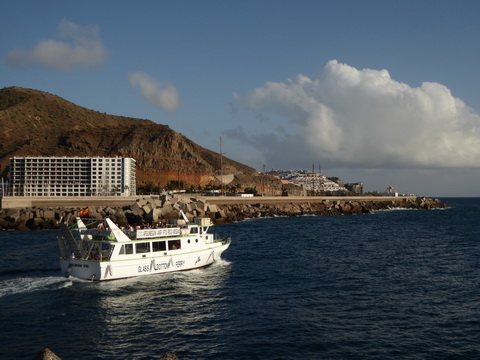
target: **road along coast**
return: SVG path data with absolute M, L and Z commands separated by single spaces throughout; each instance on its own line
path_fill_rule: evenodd
M 195 217 L 209 217 L 217 224 L 240 221 L 249 218 L 313 215 L 322 216 L 364 214 L 374 211 L 398 208 L 426 210 L 430 209 L 445 208 L 446 204 L 440 200 L 426 197 L 380 197 L 257 197 L 200 197 L 193 195 L 185 195 L 175 196 L 163 195 L 128 198 L 100 199 L 98 197 L 62 199 L 35 199 L 33 203 L 27 204 L 24 199 L 18 199 L 17 203 L 8 198 L 10 207 L 5 207 L 3 202 L 0 211 L 0 230 L 29 230 L 58 229 L 58 223 L 61 219 L 73 223 L 74 218 L 80 215 L 80 211 L 88 207 L 89 217 L 96 218 L 103 218 L 108 217 L 121 226 L 133 225 L 138 226 L 155 225 L 167 219 L 178 218 L 180 210 L 184 212 L 187 218 L 191 220 Z

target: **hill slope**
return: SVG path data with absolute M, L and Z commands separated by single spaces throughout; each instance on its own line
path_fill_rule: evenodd
M 57 96 L 45 92 L 17 87 L 0 89 L 0 176 L 6 176 L 8 172 L 9 158 L 15 156 L 116 156 L 131 157 L 137 160 L 137 183 L 141 185 L 150 182 L 163 186 L 171 180 L 184 181 L 187 187 L 207 184 L 214 181 L 214 176 L 220 169 L 220 155 L 204 148 L 166 126 L 147 120 L 108 115 L 81 107 Z M 224 173 L 238 174 L 241 178 L 252 178 L 258 173 L 255 169 L 224 157 L 223 162 Z

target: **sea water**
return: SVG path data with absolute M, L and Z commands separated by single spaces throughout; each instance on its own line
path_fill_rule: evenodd
M 58 265 L 57 231 L 25 232 L 0 232 L 0 359 L 32 359 L 43 347 L 48 347 L 64 360 L 95 359 L 155 359 L 172 350 L 181 360 L 194 359 L 480 359 L 480 198 L 443 199 L 450 207 L 443 210 L 394 210 L 351 216 L 276 218 L 251 220 L 214 227 L 216 233 L 232 237 L 232 244 L 220 261 L 205 269 L 102 283 L 63 278 Z

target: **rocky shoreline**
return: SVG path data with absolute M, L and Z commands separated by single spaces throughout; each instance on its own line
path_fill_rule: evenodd
M 125 206 L 89 206 L 90 218 L 102 218 L 109 217 L 120 226 L 154 224 L 164 220 L 178 218 L 181 209 L 190 221 L 195 217 L 209 217 L 217 224 L 241 221 L 248 218 L 256 218 L 282 216 L 286 217 L 308 215 L 324 216 L 364 214 L 379 210 L 384 210 L 396 208 L 413 209 L 434 209 L 448 207 L 441 200 L 424 197 L 398 198 L 390 198 L 380 197 L 366 200 L 359 198 L 310 200 L 306 198 L 299 201 L 289 201 L 288 197 L 275 202 L 270 202 L 262 198 L 252 199 L 247 202 L 240 199 L 223 203 L 216 198 L 214 203 L 210 203 L 206 200 L 193 197 L 160 196 L 139 198 L 133 204 Z M 75 217 L 79 216 L 82 209 L 78 207 L 35 207 L 29 208 L 0 209 L 0 230 L 16 230 L 20 231 L 35 230 L 57 229 L 61 220 L 73 223 Z

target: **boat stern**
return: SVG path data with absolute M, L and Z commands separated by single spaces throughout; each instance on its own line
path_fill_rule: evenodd
M 69 260 L 64 259 L 60 259 L 60 265 L 62 274 L 66 277 L 72 276 L 77 278 L 86 280 L 99 281 L 103 280 L 101 263 L 96 261 L 78 260 L 71 259 Z

